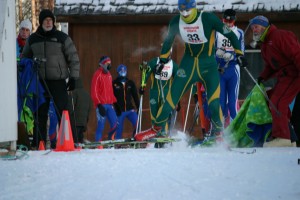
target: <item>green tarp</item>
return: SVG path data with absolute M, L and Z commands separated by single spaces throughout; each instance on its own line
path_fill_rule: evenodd
M 267 137 L 270 133 L 272 124 L 272 117 L 268 106 L 265 98 L 258 86 L 254 86 L 254 87 L 243 103 L 236 117 L 224 131 L 225 137 L 226 139 L 232 147 L 258 147 L 262 145 L 265 141 Z M 261 89 L 265 90 L 263 85 L 261 83 Z

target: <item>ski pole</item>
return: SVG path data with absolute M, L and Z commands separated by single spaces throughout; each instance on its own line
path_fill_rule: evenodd
M 77 123 L 75 109 L 73 94 L 73 93 L 74 92 L 70 91 L 71 100 L 72 104 L 72 108 L 74 121 L 73 122 L 73 127 L 71 128 L 74 128 L 75 134 L 74 134 L 76 138 L 74 138 L 76 141 L 76 143 L 79 143 L 78 138 Z
M 139 69 L 142 71 L 141 86 L 142 89 L 143 91 L 146 85 L 146 75 L 151 69 L 148 65 L 147 61 L 143 61 L 143 62 L 140 66 L 139 64 Z M 138 113 L 137 125 L 136 130 L 136 134 L 140 132 L 141 132 L 141 127 L 142 117 L 143 95 L 141 95 L 140 98 L 140 103 Z
M 159 79 L 159 85 L 161 93 L 162 98 L 162 102 L 165 103 L 164 91 L 163 90 L 161 77 L 162 73 L 161 72 L 158 74 L 155 72 L 155 78 L 157 79 Z M 158 78 L 157 76 L 158 76 L 160 77 Z
M 192 124 L 191 127 L 190 127 L 188 132 L 191 134 L 197 121 L 199 117 L 200 110 L 198 102 L 197 101 L 195 108 L 193 116 L 194 116 L 194 119 Z
M 170 137 L 171 135 L 172 130 L 174 129 L 177 118 L 178 111 L 175 110 L 175 113 L 174 111 L 170 112 L 172 113 L 170 119 L 171 123 L 170 121 L 170 127 L 167 135 Z
M 142 113 L 142 109 L 143 95 L 141 95 L 140 100 L 140 104 L 138 112 L 138 117 L 137 121 L 136 134 L 139 132 L 141 132 L 141 123 Z
M 186 128 L 186 125 L 189 111 L 190 104 L 191 98 L 193 88 L 193 84 L 190 91 L 190 92 L 188 104 L 186 117 L 185 120 L 183 132 L 185 132 Z
M 277 114 L 278 115 L 282 114 L 279 112 L 275 106 L 271 101 L 267 95 L 263 90 L 255 79 L 247 68 L 248 67 L 243 67 L 248 74 L 255 84 L 259 89 L 264 96 L 266 100 L 267 100 L 272 108 L 273 109 L 274 109 Z
M 175 112 L 174 120 L 173 121 L 171 130 L 174 129 L 177 118 L 178 111 Z
M 159 78 L 160 82 L 159 80 L 160 87 L 162 98 L 163 105 L 165 102 L 164 92 L 163 89 L 162 85 L 161 74 L 160 76 L 160 80 Z

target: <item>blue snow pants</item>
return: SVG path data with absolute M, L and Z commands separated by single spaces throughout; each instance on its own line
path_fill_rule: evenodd
M 96 135 L 95 142 L 102 141 L 102 133 L 104 129 L 105 126 L 106 118 L 108 119 L 110 125 L 110 129 L 108 133 L 108 140 L 112 140 L 115 139 L 115 136 L 118 124 L 117 116 L 114 109 L 112 104 L 102 104 L 106 111 L 106 116 L 101 116 L 99 112 L 98 108 L 96 108 L 97 124 Z

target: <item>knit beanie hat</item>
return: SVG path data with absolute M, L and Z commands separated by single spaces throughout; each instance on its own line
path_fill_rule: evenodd
M 111 59 L 107 56 L 102 56 L 99 61 L 99 65 L 102 66 L 109 62 L 111 62 Z
M 29 19 L 26 19 L 24 20 L 20 23 L 20 29 L 23 28 L 29 29 L 31 33 L 32 29 L 32 24 Z
M 39 15 L 39 23 L 41 26 L 45 18 L 49 17 L 52 18 L 54 24 L 55 22 L 55 18 L 53 13 L 49 9 L 45 9 L 41 11 Z
M 261 15 L 255 17 L 249 21 L 250 25 L 260 25 L 264 27 L 268 27 L 270 25 L 269 20 L 265 17 Z

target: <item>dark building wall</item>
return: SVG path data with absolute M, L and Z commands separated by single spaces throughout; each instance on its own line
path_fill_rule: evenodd
M 117 75 L 116 69 L 119 64 L 123 64 L 127 66 L 128 70 L 128 78 L 134 80 L 138 88 L 140 87 L 141 74 L 139 70 L 139 65 L 144 60 L 148 61 L 153 58 L 159 56 L 162 40 L 162 39 L 167 30 L 167 26 L 159 24 L 75 24 L 70 24 L 70 34 L 77 48 L 80 57 L 81 69 L 80 73 L 83 79 L 84 85 L 87 90 L 90 91 L 90 85 L 93 74 L 97 68 L 99 59 L 102 55 L 108 55 L 112 60 L 112 68 L 110 72 L 115 79 Z M 142 130 L 151 127 L 149 111 L 149 88 L 147 87 L 143 102 L 143 111 Z M 88 130 L 88 135 L 89 139 L 93 140 L 97 126 L 97 121 L 95 115 L 95 111 L 91 112 Z M 173 58 L 176 62 L 180 62 L 181 57 L 183 50 L 183 46 L 177 39 L 173 48 Z M 129 136 L 132 129 L 129 122 L 125 120 L 124 129 L 125 136 Z M 183 112 L 187 107 L 187 96 L 182 101 Z M 184 118 L 184 113 L 178 115 L 178 120 L 182 125 L 182 118 Z M 194 104 L 192 101 L 191 110 L 192 114 Z M 105 129 L 105 134 L 108 130 L 108 122 Z M 148 86 L 150 85 L 150 80 L 148 80 Z

